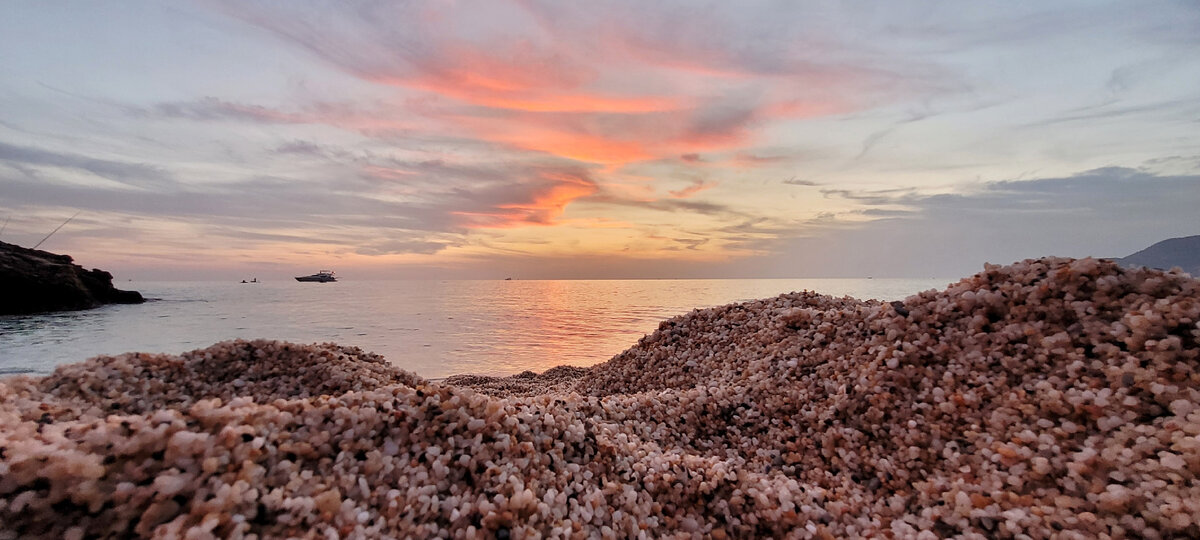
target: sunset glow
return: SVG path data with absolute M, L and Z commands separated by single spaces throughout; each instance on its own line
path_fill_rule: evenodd
M 86 4 L 59 11 L 13 6 L 0 23 L 0 46 L 15 59 L 0 70 L 0 219 L 10 220 L 0 239 L 30 244 L 77 210 L 82 214 L 46 246 L 137 277 L 190 277 L 328 267 L 375 277 L 494 277 L 507 274 L 547 277 L 545 261 L 579 260 L 568 274 L 595 277 L 683 275 L 927 275 L 936 265 L 930 257 L 890 257 L 944 244 L 938 263 L 968 272 L 981 264 L 1047 254 L 1111 256 L 1171 235 L 1195 234 L 1196 214 L 1183 212 L 1200 192 L 1200 137 L 1193 121 L 1200 112 L 1200 18 L 1196 10 L 1166 2 L 1148 10 L 1122 4 L 950 8 L 924 3 L 874 8 L 795 3 L 569 5 L 555 2 L 311 3 L 284 8 L 268 2 L 210 0 L 170 8 L 147 2 L 120 12 Z M 1068 221 L 1048 210 L 1010 227 L 996 227 L 989 217 L 1028 208 L 1029 191 L 1062 192 L 1079 184 L 1086 192 L 1052 200 L 1085 217 Z M 1144 212 L 1119 231 L 1105 219 L 1109 212 Z M 1024 229 L 1063 223 L 1058 235 L 1035 235 Z M 608 272 L 596 259 L 612 261 L 623 270 Z M 1057 29 L 1030 29 L 1029 20 Z

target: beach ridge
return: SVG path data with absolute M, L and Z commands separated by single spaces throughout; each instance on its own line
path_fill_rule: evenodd
M 670 319 L 630 349 L 592 368 L 561 368 L 503 378 L 458 376 L 436 383 L 396 368 L 377 355 L 337 344 L 300 345 L 264 340 L 226 342 L 180 355 L 123 354 L 60 367 L 50 376 L 0 379 L 0 537 L 184 536 L 195 537 L 587 537 L 810 537 L 1047 536 L 1057 534 L 1200 535 L 1200 513 L 1185 502 L 1200 500 L 1200 282 L 1184 274 L 1120 267 L 1106 260 L 1045 258 L 992 267 L 947 287 L 890 303 L 801 293 L 699 310 Z

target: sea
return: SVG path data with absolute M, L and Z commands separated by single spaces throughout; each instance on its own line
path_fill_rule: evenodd
M 127 352 L 178 353 L 203 348 L 224 340 L 263 338 L 305 343 L 335 342 L 378 353 L 396 366 L 433 380 L 455 374 L 509 375 L 528 370 L 539 372 L 558 365 L 587 366 L 606 361 L 654 331 L 663 320 L 697 309 L 805 290 L 835 296 L 897 300 L 928 289 L 944 289 L 953 279 L 721 279 L 643 280 L 343 281 L 332 283 L 302 283 L 291 280 L 253 283 L 223 282 L 129 282 L 120 286 L 139 290 L 149 301 L 139 305 L 110 305 L 91 310 L 22 316 L 0 316 L 0 376 L 49 374 L 58 365 Z

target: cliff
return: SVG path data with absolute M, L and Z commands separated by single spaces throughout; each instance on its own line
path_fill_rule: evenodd
M 98 269 L 86 270 L 73 262 L 71 257 L 0 242 L 0 314 L 23 314 L 52 311 L 87 309 L 110 303 L 140 303 L 145 301 L 139 292 L 116 289 L 112 284 L 112 274 Z

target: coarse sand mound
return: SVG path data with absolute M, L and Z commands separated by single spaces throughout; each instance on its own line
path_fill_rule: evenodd
M 539 374 L 527 371 L 508 377 L 497 377 L 474 375 L 457 375 L 446 378 L 443 383 L 451 386 L 468 387 L 487 394 L 500 397 L 526 396 L 568 391 L 579 378 L 589 373 L 590 369 L 572 366 L 557 366 Z
M 256 402 L 265 403 L 277 399 L 290 399 L 342 394 L 353 391 L 372 390 L 395 384 L 415 386 L 426 382 L 418 376 L 396 369 L 380 356 L 354 348 L 329 343 L 309 346 L 263 340 L 239 341 L 223 343 L 177 356 L 158 354 L 131 353 L 114 357 L 102 356 L 77 364 L 61 366 L 52 374 L 37 382 L 37 387 L 48 396 L 79 406 L 102 406 L 101 414 L 125 413 L 142 414 L 164 408 L 182 410 L 203 399 L 218 398 L 225 402 L 240 396 L 252 396 Z
M 1098 260 L 1043 259 L 993 267 L 953 285 L 890 304 L 802 293 L 703 310 L 672 319 L 629 350 L 591 369 L 566 368 L 508 378 L 455 377 L 438 385 L 405 373 L 358 349 L 265 342 L 228 342 L 178 357 L 132 354 L 94 359 L 40 379 L 14 378 L 0 382 L 0 538 L 123 536 L 249 537 L 769 537 L 1165 537 L 1200 537 L 1200 282 L 1182 274 L 1126 269 Z

